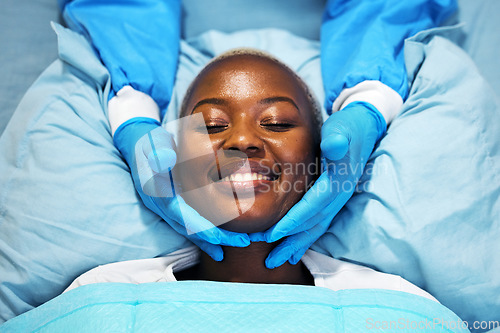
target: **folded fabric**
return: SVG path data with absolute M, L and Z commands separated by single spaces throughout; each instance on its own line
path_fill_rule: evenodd
M 402 292 L 371 289 L 334 291 L 324 288 L 308 286 L 250 284 L 194 281 L 165 283 L 131 284 L 106 283 L 83 286 L 61 295 L 41 306 L 9 321 L 0 327 L 0 333 L 29 332 L 211 332 L 366 332 L 389 329 L 399 332 L 470 332 L 457 316 L 440 304 L 422 297 Z

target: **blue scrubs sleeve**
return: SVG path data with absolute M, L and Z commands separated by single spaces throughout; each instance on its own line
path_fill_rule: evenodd
M 179 53 L 181 6 L 181 0 L 130 0 L 126 1 L 118 0 L 77 0 L 69 1 L 59 0 L 59 4 L 63 9 L 63 17 L 70 28 L 84 35 L 90 40 L 111 76 L 113 95 L 125 86 L 129 85 L 136 89 L 149 95 L 155 100 L 159 107 L 163 116 L 172 94 Z
M 333 102 L 344 89 L 353 87 L 359 83 L 368 80 L 379 81 L 396 91 L 405 100 L 408 94 L 408 85 L 403 52 L 404 40 L 420 31 L 437 26 L 452 14 L 457 8 L 456 0 L 329 0 L 326 5 L 321 32 L 321 54 L 322 74 L 326 96 L 325 107 L 331 113 Z

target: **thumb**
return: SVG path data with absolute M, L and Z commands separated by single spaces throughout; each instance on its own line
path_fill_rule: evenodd
M 146 134 L 142 146 L 144 155 L 147 156 L 148 164 L 153 171 L 157 173 L 166 173 L 175 165 L 177 158 L 175 150 L 175 143 L 171 134 L 161 127 L 159 127 Z
M 333 133 L 323 137 L 320 145 L 322 153 L 327 159 L 335 161 L 343 158 L 346 154 L 349 148 L 349 142 L 346 136 L 342 134 L 337 133 Z
M 152 170 L 157 173 L 165 173 L 172 169 L 176 162 L 177 157 L 175 152 L 173 149 L 164 147 L 165 148 L 153 149 L 148 155 L 148 163 Z

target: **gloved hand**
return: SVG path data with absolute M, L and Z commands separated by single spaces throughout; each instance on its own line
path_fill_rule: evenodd
M 354 102 L 332 115 L 323 123 L 321 148 L 325 163 L 323 172 L 313 186 L 308 190 L 300 201 L 274 226 L 264 233 L 250 235 L 252 241 L 264 240 L 268 242 L 274 242 L 286 236 L 284 240 L 271 252 L 266 260 L 266 267 L 271 268 L 277 267 L 288 261 L 292 264 L 296 264 L 307 250 L 329 227 L 332 220 L 353 194 L 369 157 L 373 150 L 376 143 L 386 131 L 386 122 L 378 110 L 369 103 L 359 102 Z
M 236 247 L 248 246 L 250 242 L 247 235 L 227 231 L 218 228 L 201 216 L 180 197 L 175 195 L 172 176 L 170 170 L 175 163 L 176 159 L 172 135 L 162 128 L 157 120 L 151 118 L 137 117 L 124 122 L 116 131 L 114 135 L 114 144 L 120 151 L 130 167 L 135 187 L 141 198 L 146 206 L 161 217 L 175 230 L 189 239 L 215 260 L 220 262 L 223 258 L 223 252 L 220 245 L 226 245 Z

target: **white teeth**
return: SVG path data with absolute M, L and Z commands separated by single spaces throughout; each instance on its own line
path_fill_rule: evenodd
M 271 180 L 271 178 L 257 173 L 242 173 L 244 174 L 239 173 L 235 173 L 225 177 L 220 180 L 223 181 L 229 181 L 244 182 L 256 180 Z

